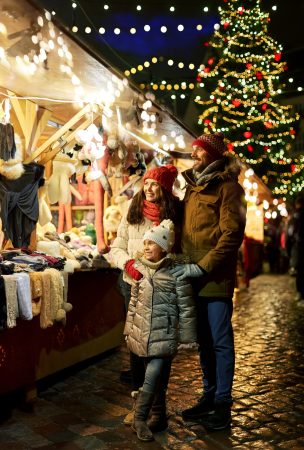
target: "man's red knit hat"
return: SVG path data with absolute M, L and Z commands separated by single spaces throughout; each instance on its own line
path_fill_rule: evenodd
M 146 172 L 143 178 L 143 182 L 147 179 L 152 179 L 156 181 L 165 189 L 170 192 L 172 192 L 173 185 L 178 173 L 177 169 L 175 166 L 171 165 L 167 165 L 165 166 L 158 167 L 150 169 Z
M 220 132 L 212 134 L 203 134 L 193 141 L 192 146 L 192 147 L 197 146 L 202 148 L 211 155 L 217 158 L 220 158 L 224 155 L 222 154 L 227 151 L 226 145 L 224 143 L 224 134 Z

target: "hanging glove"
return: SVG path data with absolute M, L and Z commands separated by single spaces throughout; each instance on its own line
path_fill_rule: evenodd
M 125 265 L 125 269 L 126 271 L 134 280 L 139 281 L 143 276 L 134 266 L 135 259 L 132 259 L 128 261 L 127 262 Z
M 188 277 L 192 278 L 201 277 L 205 275 L 207 273 L 199 265 L 195 264 L 186 264 L 182 265 L 179 265 L 172 269 L 171 273 L 176 276 L 177 279 L 182 280 Z

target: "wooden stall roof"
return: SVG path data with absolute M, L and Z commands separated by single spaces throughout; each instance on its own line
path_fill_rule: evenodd
M 82 98 L 87 99 L 94 99 L 102 97 L 101 91 L 108 92 L 111 83 L 116 89 L 120 88 L 120 96 L 115 98 L 115 102 L 112 107 L 113 113 L 113 120 L 117 122 L 117 106 L 120 112 L 124 124 L 138 103 L 141 104 L 146 100 L 141 92 L 132 86 L 123 84 L 124 77 L 104 65 L 87 52 L 61 30 L 54 26 L 55 36 L 53 40 L 55 48 L 47 53 L 47 60 L 45 64 L 37 63 L 37 70 L 33 75 L 25 72 L 24 55 L 30 55 L 31 50 L 37 52 L 37 46 L 32 39 L 32 35 L 40 32 L 46 35 L 50 30 L 48 29 L 50 21 L 45 19 L 45 12 L 40 10 L 25 0 L 0 0 L 0 91 L 6 93 L 10 91 L 21 97 L 39 97 L 34 102 L 49 111 L 48 123 L 42 136 L 42 141 L 48 138 L 55 130 L 56 124 L 62 125 L 69 121 L 84 105 L 63 102 L 75 99 L 75 86 L 72 82 L 72 74 L 80 80 L 83 91 Z M 149 112 L 157 112 L 157 140 L 161 141 L 161 135 L 171 136 L 171 132 L 183 136 L 186 148 L 191 146 L 193 136 L 190 131 L 167 111 L 154 103 Z M 72 56 L 72 62 L 69 70 L 73 72 L 69 74 L 62 72 L 63 58 L 58 55 L 58 37 L 63 37 L 65 47 Z M 151 144 L 156 140 L 155 136 L 144 134 L 140 131 L 137 122 L 133 120 L 128 131 L 135 132 Z M 44 20 L 41 28 L 36 24 L 39 16 Z M 59 100 L 56 103 L 48 99 Z M 186 150 L 178 149 L 182 152 Z

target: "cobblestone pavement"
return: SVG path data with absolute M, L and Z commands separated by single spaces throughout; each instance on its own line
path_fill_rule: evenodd
M 42 389 L 32 411 L 25 411 L 15 405 L 11 417 L 0 425 L 0 450 L 57 449 L 74 450 L 85 449 L 89 450 L 174 449 L 206 449 L 211 450 L 222 449 L 288 449 L 297 450 L 304 449 L 304 362 L 303 354 L 304 344 L 304 308 L 298 305 L 294 299 L 294 279 L 287 276 L 262 275 L 251 281 L 250 290 L 239 293 L 235 300 L 234 322 L 236 349 L 236 372 L 234 386 L 233 422 L 230 430 L 209 433 L 198 423 L 183 423 L 180 413 L 182 409 L 194 403 L 201 393 L 201 379 L 197 355 L 194 350 L 181 350 L 174 361 L 169 389 L 169 428 L 167 432 L 155 434 L 155 443 L 140 443 L 130 429 L 123 425 L 122 421 L 131 404 L 129 386 L 119 382 L 120 369 L 128 362 L 126 349 L 119 349 L 88 365 L 63 376 L 54 384 L 49 384 Z

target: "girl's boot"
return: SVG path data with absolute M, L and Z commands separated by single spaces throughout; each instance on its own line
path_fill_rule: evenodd
M 152 414 L 147 423 L 148 426 L 151 432 L 160 432 L 166 430 L 168 426 L 166 410 L 166 390 L 161 390 L 156 393 L 152 406 Z
M 140 390 L 136 401 L 136 405 L 135 409 L 134 420 L 132 427 L 133 431 L 136 432 L 138 439 L 142 441 L 150 441 L 154 440 L 153 434 L 148 427 L 146 423 L 147 418 L 153 402 L 154 394 L 141 390 Z

